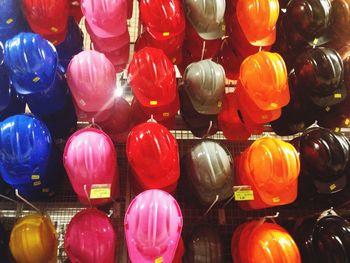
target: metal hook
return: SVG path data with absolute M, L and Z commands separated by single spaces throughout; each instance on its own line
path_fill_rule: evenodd
M 203 60 L 205 52 L 206 45 L 206 41 L 203 41 L 202 50 L 201 56 L 201 60 Z
M 89 128 L 96 128 L 100 130 L 102 130 L 102 127 L 95 122 L 95 117 L 93 117 L 90 124 L 86 127 Z
M 90 208 L 92 208 L 92 206 L 90 198 L 87 191 L 87 186 L 88 185 L 84 184 L 84 191 L 87 198 L 89 202 Z
M 17 204 L 19 203 L 15 200 L 4 195 L 0 194 L 0 197 L 4 199 L 15 203 Z
M 263 51 L 262 50 L 262 46 L 259 47 L 259 52 Z
M 207 215 L 214 206 L 218 201 L 219 199 L 219 195 L 216 195 L 216 197 L 212 204 L 211 204 L 207 210 L 204 214 L 203 217 Z
M 202 139 L 204 139 L 210 136 L 210 132 L 212 128 L 213 124 L 213 121 L 210 121 L 209 126 L 206 132 L 202 137 Z
M 149 120 L 146 122 L 150 122 L 157 123 L 157 122 L 154 118 L 152 113 L 151 116 Z
M 19 193 L 18 189 L 15 189 L 15 194 L 18 198 L 31 207 L 35 210 L 40 213 L 41 212 L 40 209 L 35 206 L 19 194 Z

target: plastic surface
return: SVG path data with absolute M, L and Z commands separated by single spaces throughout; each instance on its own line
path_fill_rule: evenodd
M 73 188 L 81 202 L 86 205 L 102 205 L 111 202 L 111 198 L 115 198 L 117 194 L 118 184 L 117 155 L 113 144 L 110 138 L 101 130 L 93 128 L 85 128 L 74 133 L 67 141 L 64 152 L 64 165 Z M 93 185 L 105 185 L 110 191 L 110 198 L 91 199 L 90 195 Z
M 10 79 L 17 92 L 21 94 L 29 94 L 39 92 L 45 90 L 53 83 L 58 63 L 58 56 L 55 47 L 41 36 L 33 33 L 21 33 L 6 42 L 5 49 L 5 54 L 4 61 L 7 68 Z
M 191 148 L 186 156 L 186 175 L 188 180 L 194 189 L 199 200 L 202 204 L 211 205 L 216 200 L 216 196 L 218 196 L 218 201 L 225 200 L 233 195 L 234 173 L 233 161 L 230 153 L 217 142 L 209 140 L 205 140 L 198 143 Z
M 205 60 L 197 62 L 191 64 L 186 68 L 183 79 L 185 84 L 184 87 L 185 91 L 187 92 L 190 99 L 194 108 L 198 113 L 205 114 L 217 114 L 221 111 L 222 101 L 224 95 L 225 89 L 225 72 L 222 66 L 210 60 Z
M 183 223 L 181 210 L 175 199 L 169 194 L 163 191 L 157 190 L 148 190 L 135 197 L 130 204 L 126 212 L 124 222 L 124 227 L 129 255 L 131 262 L 136 263 L 142 262 L 147 263 L 162 261 L 165 263 L 170 263 L 174 258 L 175 254 L 181 235 L 182 227 Z
M 186 9 L 185 13 L 186 13 L 188 19 L 201 37 L 207 40 L 218 39 L 222 37 L 225 33 L 224 18 L 225 9 L 226 5 L 224 0 L 202 0 L 198 1 L 194 0 L 187 0 L 183 3 Z
M 276 25 L 279 14 L 279 4 L 278 0 L 237 0 L 236 7 L 236 13 L 238 22 L 245 36 L 250 43 L 255 46 L 267 46 L 271 45 L 275 42 L 276 36 Z
M 141 184 L 144 190 L 151 189 L 165 189 L 171 185 L 172 190 L 171 192 L 175 190 L 180 174 L 178 147 L 177 141 L 167 128 L 160 124 L 152 122 L 147 122 L 134 127 L 129 134 L 126 146 L 127 157 L 130 165 L 133 171 L 134 175 Z
M 41 214 L 32 214 L 23 217 L 16 222 L 11 232 L 10 239 L 10 250 L 17 263 L 53 263 L 57 262 L 57 256 L 58 242 L 55 228 L 49 217 Z
M 113 64 L 107 59 L 105 55 L 96 51 L 88 50 L 82 52 L 75 56 L 74 56 L 69 65 L 67 71 L 67 81 L 77 107 L 86 112 L 96 112 L 109 109 L 113 107 L 113 102 L 116 86 L 116 76 Z
M 49 159 L 50 158 L 52 141 L 49 131 L 44 123 L 37 118 L 29 115 L 14 115 L 4 120 L 0 126 L 0 147 L 1 169 L 4 169 L 10 176 L 3 179 L 10 184 L 21 184 L 32 183 L 32 175 L 40 175 L 41 177 L 45 177 Z
M 151 48 L 147 47 L 135 53 L 128 67 L 128 78 L 134 95 L 143 108 L 153 109 L 157 112 L 161 113 L 166 111 L 171 112 L 171 116 L 175 115 L 179 107 L 170 107 L 170 106 L 178 96 L 177 94 L 175 72 L 174 66 L 161 49 Z
M 42 0 L 23 0 L 22 3 L 22 8 L 25 16 L 32 30 L 36 33 L 40 34 L 44 36 L 48 39 L 54 44 L 58 44 L 63 41 L 65 35 L 67 31 L 69 8 L 68 1 Z M 63 39 L 57 39 L 56 36 L 62 34 L 63 34 Z
M 124 33 L 127 29 L 127 0 L 81 0 L 81 8 L 87 22 L 91 28 L 94 33 L 98 36 L 103 37 L 113 37 L 118 36 Z
M 115 252 L 117 235 L 110 220 L 106 214 L 96 209 L 91 208 L 89 209 L 85 209 L 76 214 L 71 220 L 68 225 L 67 228 L 64 241 L 64 247 L 71 262 L 78 263 L 93 263 L 97 262 L 104 263 L 115 263 Z
M 185 16 L 182 7 L 182 2 L 179 0 L 163 0 L 151 1 L 143 0 L 139 2 L 139 4 L 141 21 L 150 35 L 157 40 L 168 39 L 183 33 L 185 29 Z

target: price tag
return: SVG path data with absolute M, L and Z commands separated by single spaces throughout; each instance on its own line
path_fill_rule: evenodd
M 334 131 L 337 133 L 340 132 L 340 128 L 338 127 L 336 127 Z
M 14 20 L 13 18 L 9 18 L 8 20 L 7 18 L 6 24 L 8 24 L 8 25 L 12 23 Z
M 157 105 L 159 103 L 156 101 L 150 101 L 150 105 Z
M 335 99 L 341 99 L 342 98 L 342 94 L 340 93 L 335 93 L 334 96 Z
M 170 34 L 170 32 L 163 32 L 163 36 L 169 36 Z
M 238 190 L 240 191 L 236 191 L 234 194 L 235 201 L 250 201 L 254 200 L 254 195 L 253 190 Z
M 337 188 L 336 184 L 333 184 L 329 186 L 329 189 L 332 191 L 336 189 Z
M 313 42 L 314 45 L 317 45 L 319 39 L 317 38 L 315 38 Z
M 40 77 L 36 76 L 35 79 L 34 77 L 32 81 L 35 83 L 37 83 L 40 79 Z
M 111 196 L 111 185 L 109 184 L 95 184 L 91 186 L 90 195 L 90 199 L 95 199 L 110 198 Z
M 32 175 L 31 179 L 34 180 L 40 180 L 40 175 Z
M 277 104 L 275 103 L 271 103 L 270 106 L 274 108 L 277 108 Z
M 350 120 L 347 118 L 344 123 L 346 124 L 344 125 L 349 125 L 350 124 Z
M 158 257 L 160 258 L 155 259 L 154 263 L 163 263 L 164 261 L 163 257 Z

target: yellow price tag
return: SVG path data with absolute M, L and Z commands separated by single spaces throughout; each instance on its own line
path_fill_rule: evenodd
M 9 18 L 6 22 L 6 24 L 10 24 L 15 20 L 13 18 Z
M 314 45 L 317 45 L 319 39 L 317 38 L 315 38 L 313 42 Z
M 338 127 L 337 128 L 336 126 L 335 131 L 337 134 L 340 130 L 340 128 Z
M 40 175 L 32 175 L 31 179 L 34 180 L 39 180 L 40 179 Z
M 242 190 L 234 192 L 234 197 L 236 201 L 253 201 L 254 199 L 254 194 L 253 190 Z
M 37 186 L 41 185 L 41 181 L 36 181 L 32 184 L 35 186 Z
M 336 189 L 337 188 L 336 184 L 333 184 L 329 186 L 329 189 L 332 191 Z
M 163 36 L 169 36 L 170 34 L 170 32 L 163 32 Z
M 51 29 L 51 31 L 57 33 L 58 31 L 58 29 L 56 27 L 52 26 Z
M 163 115 L 165 117 L 169 117 L 170 116 L 169 112 L 164 112 Z
M 342 94 L 340 93 L 335 93 L 334 96 L 334 98 L 339 99 L 343 98 L 342 97 Z
M 150 101 L 150 105 L 157 105 L 159 103 L 156 101 Z
M 35 83 L 39 81 L 40 79 L 40 77 L 36 76 L 37 77 L 33 78 L 33 82 Z
M 164 261 L 163 257 L 158 257 L 160 258 L 155 259 L 154 263 L 163 263 Z
M 91 186 L 90 195 L 90 199 L 95 199 L 110 198 L 111 196 L 111 187 L 110 185 L 102 184 L 96 184 Z
M 276 197 L 271 200 L 273 201 L 271 202 L 276 203 L 280 202 L 280 198 L 278 197 Z
M 344 125 L 349 125 L 350 124 L 350 120 L 347 118 L 344 123 L 346 124 Z

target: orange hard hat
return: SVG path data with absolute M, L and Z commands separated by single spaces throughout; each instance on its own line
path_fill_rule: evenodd
M 279 54 L 275 53 L 262 51 L 250 56 L 243 61 L 240 68 L 240 75 L 239 77 L 243 87 L 250 99 L 262 110 L 274 110 L 282 107 L 288 104 L 290 98 L 288 82 L 288 76 L 286 66 L 284 60 Z
M 242 30 L 247 39 L 252 45 L 259 46 L 266 46 L 271 45 L 275 42 L 276 36 L 276 24 L 278 19 L 279 13 L 279 4 L 278 0 L 238 0 L 237 2 L 236 11 L 237 19 Z

